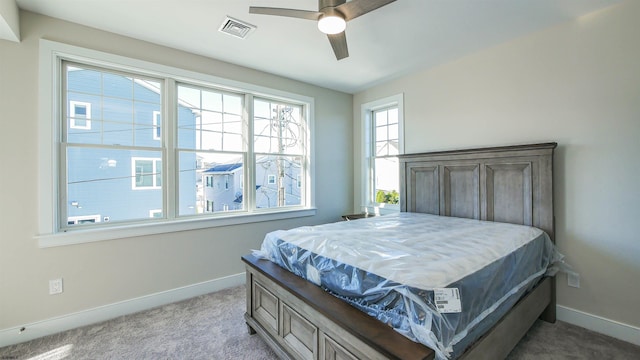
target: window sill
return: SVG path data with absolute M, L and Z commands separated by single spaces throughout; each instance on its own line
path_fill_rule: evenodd
M 184 231 L 215 227 L 261 222 L 312 216 L 316 214 L 316 208 L 285 210 L 275 212 L 244 214 L 236 214 L 211 218 L 186 219 L 160 223 L 127 225 L 106 228 L 77 230 L 36 236 L 40 248 L 54 247 L 117 239 Z

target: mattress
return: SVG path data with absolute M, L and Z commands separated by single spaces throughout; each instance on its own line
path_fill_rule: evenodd
M 325 290 L 392 327 L 401 334 L 434 349 L 437 359 L 455 358 L 488 329 L 548 272 L 561 258 L 546 233 L 535 227 L 416 213 L 397 213 L 378 217 L 270 232 L 265 237 L 260 250 L 253 252 L 257 256 L 268 259 L 286 269 L 320 286 Z

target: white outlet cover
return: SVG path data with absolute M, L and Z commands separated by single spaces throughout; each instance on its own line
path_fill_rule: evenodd
M 62 278 L 58 279 L 54 279 L 49 281 L 49 294 L 52 295 L 59 294 L 63 292 L 63 283 Z
M 576 288 L 580 288 L 580 279 L 579 274 L 575 273 L 569 273 L 568 276 L 568 286 L 574 287 Z

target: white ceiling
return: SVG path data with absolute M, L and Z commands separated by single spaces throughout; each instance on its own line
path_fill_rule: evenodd
M 317 10 L 318 2 L 314 0 L 15 0 L 19 8 L 65 20 L 225 61 L 348 93 L 358 92 L 374 85 L 417 70 L 436 66 L 475 52 L 612 5 L 621 0 L 399 0 L 349 22 L 346 31 L 350 57 L 337 62 L 325 34 L 319 32 L 314 21 L 272 16 L 249 14 L 249 6 L 262 6 Z M 245 39 L 239 39 L 217 31 L 227 15 L 257 26 L 257 30 Z

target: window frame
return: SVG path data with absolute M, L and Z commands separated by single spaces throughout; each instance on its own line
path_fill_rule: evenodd
M 361 157 L 360 182 L 360 186 L 361 190 L 356 204 L 359 204 L 360 211 L 371 213 L 380 214 L 399 212 L 401 207 L 402 193 L 398 204 L 380 204 L 375 201 L 374 184 L 375 178 L 374 160 L 375 162 L 375 147 L 374 138 L 375 123 L 374 112 L 386 108 L 397 107 L 398 111 L 398 155 L 405 154 L 404 143 L 404 93 L 398 94 L 361 104 L 361 112 L 360 123 L 361 130 L 361 146 L 360 153 Z
M 48 247 L 157 234 L 171 232 L 285 219 L 316 215 L 315 194 L 314 145 L 313 141 L 315 104 L 312 97 L 269 88 L 151 62 L 47 40 L 41 38 L 39 52 L 39 115 L 38 138 L 41 145 L 38 150 L 38 200 L 38 233 L 36 237 L 40 247 Z M 60 152 L 60 118 L 64 107 L 58 101 L 63 82 L 60 69 L 63 61 L 70 61 L 102 68 L 120 70 L 148 76 L 166 79 L 163 112 L 168 113 L 172 111 L 169 100 L 176 95 L 176 81 L 245 94 L 252 103 L 254 97 L 271 99 L 302 105 L 307 128 L 306 135 L 307 152 L 304 166 L 307 177 L 304 206 L 266 209 L 251 209 L 238 213 L 227 213 L 210 216 L 179 217 L 175 215 L 154 221 L 135 223 L 111 224 L 94 228 L 60 229 L 60 217 L 65 216 L 58 208 L 58 204 L 67 202 L 59 188 L 62 180 L 57 168 L 62 156 Z M 173 186 L 176 165 L 173 160 L 162 163 L 164 175 L 163 184 Z M 175 212 L 177 189 L 166 196 L 167 209 Z M 174 149 L 176 140 L 173 131 L 168 137 L 163 128 L 161 136 L 169 144 L 168 149 Z M 250 177 L 253 172 L 248 166 L 241 183 L 255 183 Z M 246 164 L 254 164 L 252 142 L 249 140 L 249 155 Z M 162 127 L 173 126 L 173 120 L 162 119 Z M 253 110 L 246 100 L 245 112 Z M 254 139 L 250 130 L 246 137 Z M 243 115 L 252 120 L 252 113 Z M 247 193 L 248 201 L 252 195 Z

